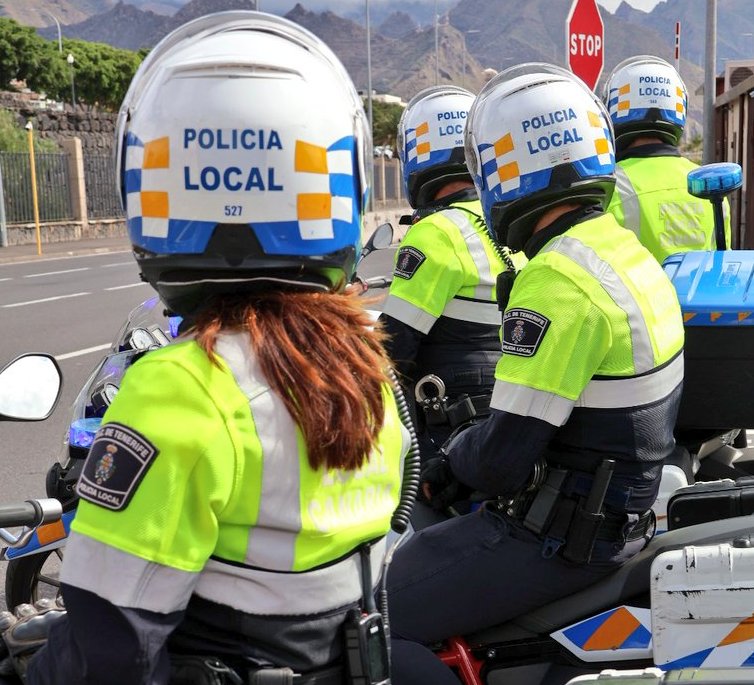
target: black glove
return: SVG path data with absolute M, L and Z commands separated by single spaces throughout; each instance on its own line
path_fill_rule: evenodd
M 459 490 L 460 484 L 453 474 L 447 457 L 443 455 L 428 459 L 421 467 L 421 490 L 424 497 L 433 509 L 440 511 L 447 509 L 451 504 L 459 499 Z
M 7 611 L 0 612 L 0 628 L 3 640 L 0 646 L 0 675 L 8 675 L 17 674 L 24 681 L 29 660 L 46 642 L 51 626 L 64 618 L 66 613 L 61 598 L 57 600 L 47 599 L 38 600 L 35 605 L 23 604 L 16 607 L 13 614 Z

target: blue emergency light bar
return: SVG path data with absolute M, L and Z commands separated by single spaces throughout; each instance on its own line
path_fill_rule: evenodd
M 688 173 L 687 181 L 688 192 L 697 197 L 708 199 L 719 196 L 721 197 L 741 187 L 743 180 L 742 168 L 738 163 L 725 163 L 706 164 Z
M 76 420 L 72 422 L 69 428 L 69 444 L 73 446 L 84 448 L 90 447 L 94 439 L 95 435 L 101 424 L 101 418 L 97 417 L 90 417 Z

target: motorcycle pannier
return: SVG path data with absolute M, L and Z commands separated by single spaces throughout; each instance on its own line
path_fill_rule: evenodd
M 668 531 L 692 525 L 754 513 L 754 476 L 733 480 L 729 479 L 707 482 L 701 482 L 680 489 L 669 499 L 667 513 Z
M 754 427 L 754 403 L 749 400 L 754 382 L 754 251 L 746 250 L 696 251 L 673 255 L 666 259 L 663 266 L 678 294 L 685 325 L 685 374 L 683 392 L 677 425 L 680 430 L 697 429 L 727 430 L 737 428 Z

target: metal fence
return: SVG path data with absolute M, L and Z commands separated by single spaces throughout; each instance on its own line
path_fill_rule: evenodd
M 108 154 L 90 154 L 83 155 L 84 176 L 86 191 L 87 213 L 90 218 L 113 218 L 122 216 L 122 210 L 116 187 L 113 164 L 113 156 Z
M 39 212 L 40 221 L 46 222 L 73 219 L 73 213 L 69 188 L 69 177 L 67 157 L 66 153 L 37 153 L 35 159 Z M 2 174 L 6 219 L 7 223 L 29 223 L 34 221 L 34 215 L 31 180 L 30 159 L 27 153 L 0 152 L 0 170 Z
M 72 220 L 74 215 L 71 199 L 68 159 L 66 153 L 37 153 L 35 157 L 40 220 L 44 222 Z M 83 158 L 84 179 L 86 192 L 87 216 L 93 219 L 117 218 L 123 215 L 116 188 L 112 156 L 108 154 L 94 153 L 84 153 Z M 0 152 L 0 168 L 4 193 L 6 220 L 8 224 L 34 222 L 29 157 L 27 153 Z M 372 195 L 375 208 L 405 204 L 402 191 L 402 182 L 398 161 L 394 159 L 376 158 L 374 162 L 374 170 Z
M 374 201 L 376 206 L 405 204 L 405 200 L 403 196 L 403 188 L 398 159 L 387 159 L 382 157 L 374 159 L 373 194 Z

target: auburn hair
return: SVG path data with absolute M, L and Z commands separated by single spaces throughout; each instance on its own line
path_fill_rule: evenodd
M 197 341 L 212 361 L 217 362 L 214 346 L 219 334 L 226 330 L 246 330 L 250 336 L 251 348 L 270 387 L 281 399 L 302 432 L 311 468 L 354 470 L 364 465 L 382 427 L 384 419 L 383 384 L 389 381 L 390 362 L 383 347 L 384 334 L 364 308 L 365 301 L 354 294 L 326 292 L 272 292 L 263 294 L 218 297 L 198 314 L 193 327 Z

